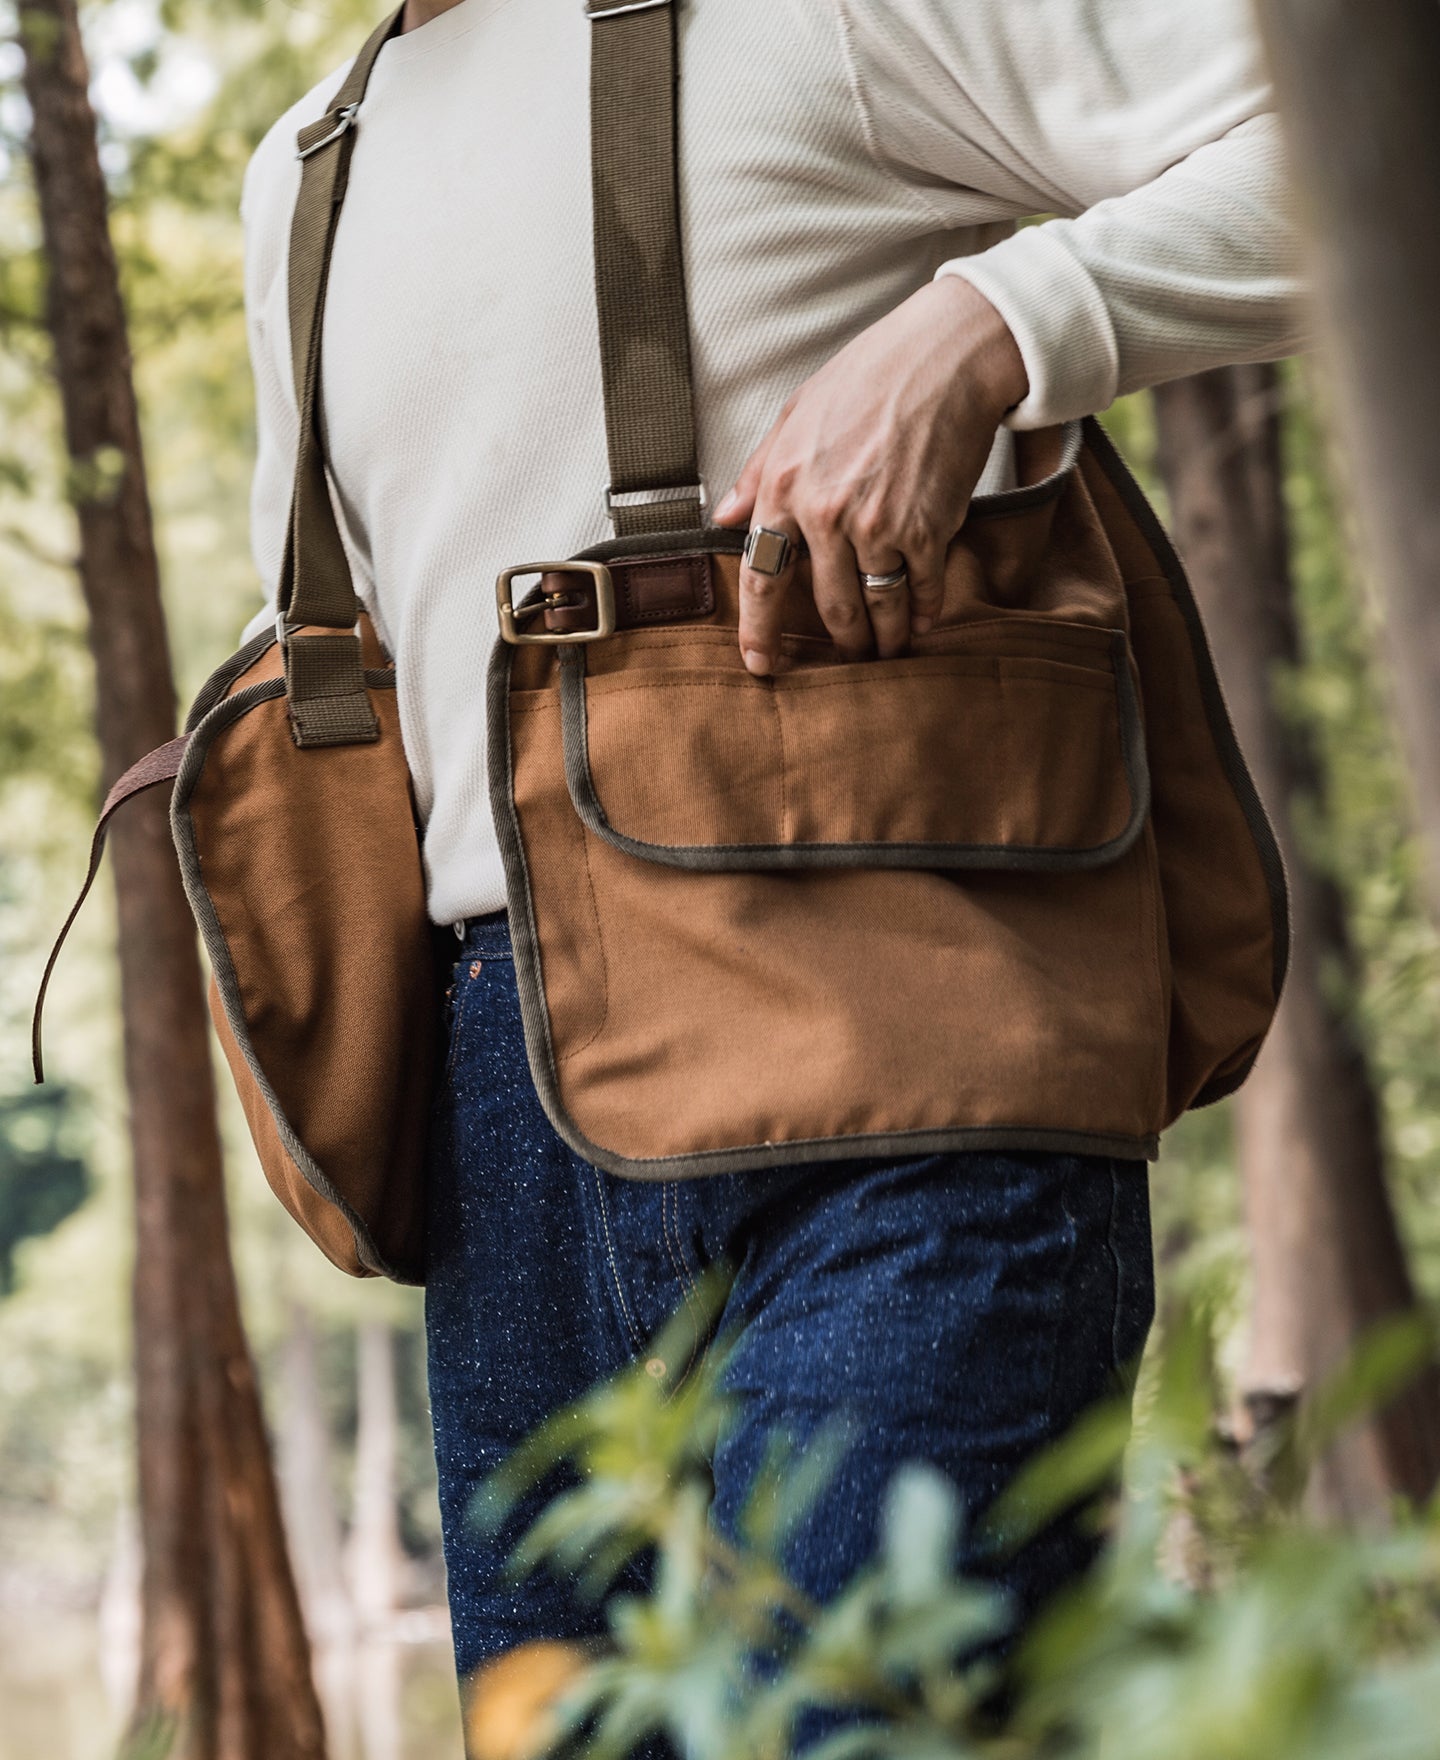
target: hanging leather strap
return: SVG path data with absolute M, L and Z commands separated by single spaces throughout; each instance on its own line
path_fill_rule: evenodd
M 178 773 L 188 744 L 188 736 L 181 736 L 150 752 L 124 772 L 109 789 L 93 835 L 89 863 L 82 887 L 54 943 L 43 972 L 32 1015 L 32 1063 L 35 1083 L 43 1083 L 42 1020 L 48 987 L 61 951 L 97 877 L 111 819 L 117 809 L 136 795 L 162 784 L 171 784 Z
M 333 245 L 354 146 L 359 108 L 379 49 L 399 28 L 403 5 L 372 31 L 323 117 L 301 129 L 296 139 L 302 174 L 290 232 L 288 284 L 292 365 L 299 422 L 295 479 L 277 596 L 291 725 L 298 745 L 315 746 L 370 742 L 378 738 L 378 725 L 364 684 L 360 640 L 355 628 L 360 610 L 328 488 L 320 430 L 320 365 L 324 307 Z M 328 634 L 290 634 L 306 626 L 317 626 Z
M 595 276 L 611 482 L 606 498 L 618 536 L 696 530 L 705 522 L 696 446 L 688 309 L 684 276 L 678 170 L 676 0 L 586 0 L 591 24 L 591 114 Z
M 359 608 L 326 483 L 318 420 L 320 334 L 331 252 L 353 146 L 356 113 L 380 47 L 398 28 L 403 6 L 378 26 L 364 45 L 324 117 L 300 130 L 297 143 L 303 168 L 290 239 L 289 298 L 292 359 L 300 421 L 295 480 L 277 601 L 284 637 L 287 693 L 294 736 L 301 747 L 373 742 L 380 731 L 364 684 L 360 639 L 355 627 Z M 36 1083 L 43 1082 L 42 1025 L 46 994 L 60 953 L 97 876 L 113 814 L 135 795 L 175 781 L 190 739 L 187 734 L 168 742 L 131 766 L 110 789 L 95 829 L 85 881 L 52 949 L 43 972 L 32 1019 L 32 1061 Z M 312 624 L 332 633 L 301 635 L 288 632 Z

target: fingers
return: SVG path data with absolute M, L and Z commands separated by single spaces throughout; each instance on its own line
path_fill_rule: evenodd
M 803 534 L 799 521 L 785 512 L 764 512 L 769 500 L 761 491 L 750 530 L 782 534 L 791 545 L 782 570 L 771 574 L 763 567 L 773 546 L 762 547 L 755 559 L 763 566 L 741 563 L 739 644 L 748 671 L 764 677 L 780 667 L 783 607 L 803 545 L 807 545 L 811 562 L 811 592 L 825 627 L 845 659 L 894 658 L 906 653 L 913 635 L 927 633 L 943 605 L 945 549 L 918 546 L 913 557 L 868 535 L 860 552 L 842 528 L 829 522 L 813 521 Z M 903 579 L 890 585 L 863 585 L 862 574 L 883 578 L 898 573 Z
M 845 659 L 894 658 L 905 654 L 913 637 L 931 631 L 942 613 L 948 543 L 932 534 L 932 521 L 917 519 L 913 503 L 906 518 L 895 517 L 892 497 L 869 493 L 858 505 L 829 482 L 819 495 L 806 483 L 807 469 L 787 460 L 790 446 L 781 443 L 792 406 L 788 407 L 747 461 L 732 489 L 715 508 L 715 524 L 783 535 L 791 544 L 782 569 L 769 573 L 777 546 L 768 543 L 741 567 L 739 643 L 747 669 L 761 677 L 782 668 L 782 613 L 799 554 L 809 546 L 813 600 L 828 632 Z M 903 581 L 866 587 L 861 575 L 885 576 L 903 572 Z
M 787 402 L 775 424 L 743 466 L 734 486 L 720 501 L 714 511 L 714 524 L 722 526 L 737 526 L 751 523 L 757 497 L 769 454 L 793 404 L 793 398 Z
M 912 543 L 908 556 L 910 611 L 910 632 L 917 636 L 927 634 L 939 619 L 943 610 L 945 594 L 946 546 L 931 540 Z
M 847 660 L 858 661 L 876 654 L 876 636 L 860 584 L 860 569 L 853 546 L 842 532 L 830 526 L 807 534 L 812 562 L 812 591 L 817 609 L 834 642 Z M 908 613 L 905 632 L 908 637 Z
M 779 666 L 783 608 L 800 553 L 800 533 L 797 524 L 787 516 L 778 513 L 761 516 L 757 513 L 752 520 L 752 532 L 759 529 L 782 535 L 790 541 L 783 568 L 773 573 L 765 572 L 742 561 L 739 588 L 739 642 L 744 663 L 751 673 L 761 677 L 775 672 Z M 758 555 L 756 561 L 769 559 Z
M 881 659 L 897 658 L 907 650 L 911 633 L 912 599 L 907 560 L 895 550 L 882 550 L 877 553 L 859 552 L 857 556 L 864 605 L 873 634 L 876 654 Z M 881 581 L 898 574 L 901 578 L 892 585 L 869 584 L 863 578 L 866 574 Z

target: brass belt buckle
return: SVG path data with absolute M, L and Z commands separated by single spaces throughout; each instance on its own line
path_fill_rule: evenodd
M 614 584 L 610 569 L 601 563 L 578 561 L 529 563 L 505 570 L 498 576 L 496 592 L 501 639 L 512 645 L 554 645 L 590 642 L 612 635 L 616 627 Z M 517 620 L 539 614 L 565 602 L 563 595 L 551 594 L 531 604 L 516 608 L 513 601 L 513 582 L 520 577 L 555 573 L 583 574 L 589 576 L 594 583 L 597 623 L 593 628 L 569 632 L 527 633 L 520 628 Z

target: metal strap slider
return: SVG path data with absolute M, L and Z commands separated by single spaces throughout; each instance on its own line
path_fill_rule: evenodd
M 708 506 L 708 494 L 704 482 L 691 485 L 678 485 L 630 491 L 618 491 L 609 486 L 605 491 L 605 506 L 607 514 L 613 517 L 617 509 L 656 506 L 686 501 L 696 501 L 703 512 Z
M 602 19 L 645 11 L 672 4 L 674 0 L 631 0 L 626 4 L 608 6 L 587 1 L 586 12 L 593 23 Z
M 360 104 L 356 101 L 344 106 L 336 112 L 335 124 L 330 131 L 320 138 L 297 151 L 295 156 L 299 160 L 303 160 L 340 137 L 353 126 Z

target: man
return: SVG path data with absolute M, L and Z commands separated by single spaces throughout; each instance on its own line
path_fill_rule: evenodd
M 429 1325 L 431 1389 L 457 1656 L 462 1672 L 529 1638 L 580 1635 L 595 1625 L 561 1582 L 509 1588 L 498 1573 L 505 1546 L 466 1524 L 478 1482 L 546 1413 L 638 1355 L 712 1262 L 731 1266 L 732 1386 L 741 1404 L 714 1460 L 716 1521 L 732 1523 L 772 1428 L 803 1438 L 837 1414 L 852 1420 L 857 1442 L 793 1549 L 792 1572 L 812 1595 L 829 1595 L 870 1551 L 882 1487 L 900 1462 L 924 1457 L 948 1471 L 974 1510 L 1134 1363 L 1152 1315 L 1145 1165 L 1060 1153 L 953 1154 L 656 1183 L 617 1180 L 575 1157 L 546 1122 L 529 1077 L 511 968 L 501 863 L 486 801 L 483 671 L 496 633 L 490 583 L 501 568 L 537 554 L 565 556 L 610 535 L 598 492 L 607 475 L 591 252 L 586 19 L 576 0 L 408 0 L 404 32 L 382 48 L 364 103 L 324 316 L 323 395 L 327 452 L 358 587 L 397 663 L 404 738 L 423 817 L 430 914 L 461 934 L 434 1137 Z M 681 176 L 702 472 L 724 495 L 717 523 L 769 528 L 809 546 L 818 610 L 845 658 L 897 657 L 937 614 L 943 558 L 974 492 L 1007 481 L 1010 433 L 1103 409 L 1117 394 L 1206 366 L 1283 354 L 1298 344 L 1286 186 L 1265 84 L 1236 0 L 686 0 L 679 11 Z M 280 119 L 246 178 L 247 292 L 261 431 L 253 510 L 256 557 L 272 589 L 279 569 L 295 441 L 284 281 L 297 126 L 322 114 L 336 74 Z M 738 642 L 752 674 L 779 666 L 779 603 L 789 578 L 745 568 Z M 1066 1530 L 1002 1570 L 1024 1605 L 1033 1605 L 1083 1562 L 1089 1542 Z

